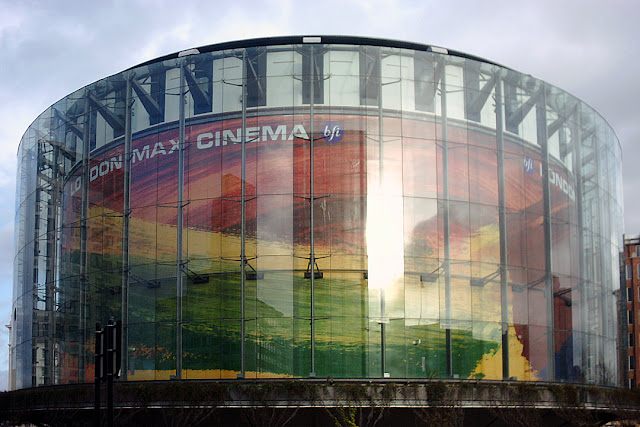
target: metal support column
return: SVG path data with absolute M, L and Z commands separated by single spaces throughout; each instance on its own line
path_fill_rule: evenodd
M 100 405 L 101 407 L 101 381 L 105 364 L 103 358 L 104 331 L 100 322 L 96 322 L 95 329 L 94 375 L 94 427 L 101 427 Z
M 179 102 L 179 140 L 178 159 L 177 220 L 176 285 L 176 379 L 182 379 L 182 356 L 183 352 L 182 325 L 183 320 L 182 311 L 183 281 L 183 269 L 184 265 L 183 256 L 183 233 L 184 211 L 184 169 L 185 133 L 185 110 L 184 106 L 185 102 L 185 61 L 183 58 L 180 63 Z
M 451 275 L 450 254 L 450 226 L 449 203 L 449 187 L 448 144 L 448 128 L 447 105 L 446 78 L 446 60 L 443 56 L 443 71 L 441 75 L 441 108 L 442 160 L 442 185 L 443 223 L 444 257 L 442 264 L 445 278 L 445 319 L 446 327 L 445 331 L 446 351 L 446 375 L 449 379 L 453 376 L 452 345 L 451 327 L 452 321 Z
M 134 74 L 130 73 L 127 76 L 126 86 L 124 152 L 123 159 L 123 209 L 122 232 L 122 275 L 121 282 L 122 304 L 121 308 L 122 330 L 122 378 L 126 381 L 128 374 L 129 365 L 128 352 L 128 314 L 129 292 L 129 240 L 130 198 L 131 160 L 132 152 L 132 134 L 131 119 L 133 99 L 132 98 L 132 87 L 131 80 Z
M 594 325 L 589 331 L 592 344 L 593 364 L 593 381 L 601 384 L 605 382 L 605 349 L 604 338 L 607 333 L 605 329 L 607 320 L 605 309 L 609 292 L 605 284 L 609 283 L 609 278 L 605 276 L 608 269 L 605 263 L 606 242 L 604 237 L 609 231 L 605 229 L 604 216 L 608 214 L 608 210 L 603 205 L 606 201 L 603 196 L 603 187 L 605 183 L 600 181 L 600 177 L 608 176 L 602 169 L 606 170 L 606 158 L 604 153 L 594 156 L 597 184 L 596 192 L 598 202 L 595 207 L 597 218 L 597 228 L 593 234 L 592 240 L 594 251 L 598 256 L 598 265 L 595 270 L 596 276 L 594 280 L 595 285 L 590 296 L 594 303 L 593 311 L 589 313 Z M 594 123 L 594 153 L 600 153 L 599 146 L 603 141 L 598 136 L 597 123 Z
M 314 120 L 315 74 L 315 67 L 314 46 L 310 46 L 310 67 L 311 71 L 310 98 L 310 190 L 310 261 L 310 317 L 311 359 L 311 368 L 309 377 L 313 379 L 316 375 L 315 362 L 315 273 L 316 269 L 315 248 L 315 233 L 314 212 L 315 194 L 314 183 L 315 179 L 314 162 L 314 149 L 315 129 Z
M 378 78 L 378 124 L 379 164 L 379 191 L 381 191 L 384 186 L 384 152 L 383 129 L 382 85 L 382 78 L 381 74 Z M 381 377 L 384 378 L 387 372 L 386 367 L 386 299 L 384 284 L 380 288 L 380 312 L 381 320 L 380 324 L 381 330 Z M 378 48 L 378 56 L 377 58 L 380 69 L 380 74 L 382 69 L 382 55 L 381 48 Z
M 84 96 L 83 129 L 83 147 L 82 170 L 81 210 L 80 229 L 80 294 L 80 340 L 79 347 L 81 354 L 78 355 L 78 380 L 82 382 L 86 381 L 85 374 L 86 357 L 85 348 L 87 329 L 86 331 L 87 311 L 87 289 L 89 285 L 88 276 L 88 261 L 87 248 L 89 204 L 89 174 L 90 158 L 89 154 L 90 148 L 90 107 L 89 103 L 90 95 L 88 91 L 85 91 Z
M 579 310 L 580 326 L 577 330 L 578 337 L 574 339 L 574 345 L 579 342 L 581 346 L 581 362 L 580 366 L 587 367 L 586 347 L 585 346 L 586 340 L 585 327 L 587 322 L 586 287 L 585 256 L 586 252 L 584 246 L 583 230 L 584 224 L 583 199 L 582 164 L 582 152 L 581 148 L 582 140 L 582 113 L 581 106 L 579 103 L 575 109 L 575 120 L 571 130 L 572 137 L 570 143 L 572 150 L 572 163 L 575 169 L 576 183 L 576 197 L 578 236 L 578 247 L 579 277 L 578 287 L 579 297 Z
M 242 91 L 241 105 L 242 111 L 241 150 L 241 257 L 241 329 L 241 353 L 240 357 L 241 361 L 241 372 L 238 377 L 245 378 L 246 374 L 245 356 L 246 326 L 246 306 L 245 302 L 246 296 L 246 198 L 246 120 L 247 94 L 247 65 L 246 48 L 243 52 Z
M 500 265 L 499 269 L 500 273 L 501 293 L 501 320 L 502 342 L 502 372 L 504 380 L 508 380 L 510 376 L 509 369 L 509 340 L 508 333 L 509 329 L 508 300 L 507 241 L 506 210 L 504 160 L 504 117 L 502 83 L 501 77 L 497 75 L 496 79 L 495 94 L 496 104 L 495 108 L 496 114 L 496 129 L 498 180 L 499 204 L 499 223 L 500 245 Z
M 39 184 L 42 193 L 48 194 L 46 207 L 41 214 L 46 214 L 47 224 L 54 223 L 55 227 L 46 226 L 46 233 L 46 253 L 45 300 L 45 320 L 49 325 L 50 331 L 56 331 L 55 301 L 56 293 L 57 262 L 59 245 L 59 233 L 61 220 L 60 209 L 60 204 L 62 197 L 60 184 L 62 180 L 59 166 L 61 162 L 60 145 L 64 143 L 64 138 L 52 133 L 50 137 L 51 141 L 47 143 L 42 142 L 38 145 L 43 157 L 52 156 L 50 169 L 51 175 L 51 181 L 46 185 Z M 56 374 L 57 368 L 54 364 L 56 347 L 55 345 L 56 337 L 54 333 L 44 337 L 44 344 L 51 359 L 47 362 L 45 357 L 44 364 L 44 385 L 57 384 Z M 40 204 L 44 201 L 45 197 L 41 197 Z M 45 145 L 49 145 L 46 150 L 42 149 Z
M 545 264 L 545 288 L 544 292 L 545 296 L 547 315 L 547 376 L 546 380 L 553 381 L 555 374 L 555 346 L 554 333 L 555 329 L 554 320 L 554 300 L 552 258 L 552 242 L 551 219 L 549 168 L 546 104 L 546 87 L 544 87 L 540 96 L 536 103 L 537 140 L 541 148 L 543 203 L 544 248 Z

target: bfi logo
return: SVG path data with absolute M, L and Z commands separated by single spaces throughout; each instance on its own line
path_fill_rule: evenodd
M 323 128 L 322 134 L 325 140 L 330 143 L 336 143 L 341 141 L 343 137 L 344 133 L 342 126 L 338 122 L 330 121 L 325 124 Z
M 533 174 L 535 169 L 535 165 L 534 161 L 530 156 L 526 155 L 525 155 L 523 159 L 523 165 L 524 169 L 527 174 L 531 175 Z

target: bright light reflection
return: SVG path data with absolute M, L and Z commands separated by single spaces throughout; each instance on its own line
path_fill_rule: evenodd
M 392 286 L 397 280 L 402 280 L 404 273 L 403 210 L 402 197 L 396 197 L 380 194 L 370 194 L 367 200 L 367 222 L 366 229 L 368 264 L 368 288 L 386 289 Z

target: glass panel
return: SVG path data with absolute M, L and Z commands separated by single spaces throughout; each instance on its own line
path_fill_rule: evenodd
M 266 83 L 266 104 L 270 107 L 285 106 L 289 106 L 293 105 L 294 99 L 294 87 L 298 84 L 299 80 L 295 80 L 294 75 L 294 53 L 291 49 L 287 51 L 269 52 L 265 53 L 266 57 L 266 73 L 267 77 L 264 79 Z
M 429 197 L 437 197 L 437 157 L 436 159 L 437 147 L 436 142 L 432 140 L 428 140 L 409 138 L 403 138 L 403 192 L 406 196 Z M 402 130 L 406 129 L 405 125 Z
M 336 47 L 330 50 L 328 54 L 329 58 L 329 66 L 326 72 L 330 77 L 326 83 L 329 93 L 329 104 L 337 106 L 360 106 L 360 98 L 359 94 L 360 82 L 358 77 L 359 59 L 358 52 L 354 51 L 343 50 Z
M 447 105 L 447 116 L 451 119 L 465 119 L 465 108 L 463 84 L 463 69 L 461 66 L 450 64 L 445 65 L 446 81 Z

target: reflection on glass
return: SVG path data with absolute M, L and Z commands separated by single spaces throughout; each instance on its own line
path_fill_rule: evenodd
M 621 227 L 620 150 L 613 131 L 596 112 L 569 95 L 531 77 L 476 59 L 374 44 L 248 46 L 155 62 L 95 83 L 55 104 L 35 121 L 21 141 L 16 223 L 15 322 L 27 326 L 12 329 L 15 387 L 89 381 L 93 378 L 91 338 L 93 322 L 119 316 L 128 301 L 127 380 L 170 379 L 182 357 L 182 378 L 236 378 L 244 363 L 246 378 L 308 377 L 311 365 L 311 273 L 314 279 L 314 356 L 316 376 L 420 378 L 447 377 L 501 380 L 506 359 L 509 377 L 525 381 L 545 380 L 615 384 L 615 290 Z M 185 201 L 178 205 L 177 154 L 181 122 L 185 131 Z M 184 235 L 183 289 L 180 307 L 176 284 L 178 230 Z M 130 186 L 125 188 L 124 141 L 131 138 Z M 504 225 L 500 223 L 499 165 L 504 171 Z M 447 135 L 448 187 L 444 192 L 442 136 Z M 55 316 L 56 331 L 46 329 L 46 315 Z M 500 281 L 501 262 L 505 262 L 506 284 Z M 446 107 L 446 133 L 442 126 L 443 100 Z M 248 256 L 241 276 L 241 249 Z M 123 236 L 123 217 L 128 217 L 128 235 Z M 502 138 L 503 156 L 497 156 L 498 138 Z M 179 224 L 177 210 L 184 209 L 184 225 Z M 308 263 L 312 248 L 318 265 Z M 309 135 L 314 136 L 313 165 Z M 183 318 L 177 330 L 178 308 Z

